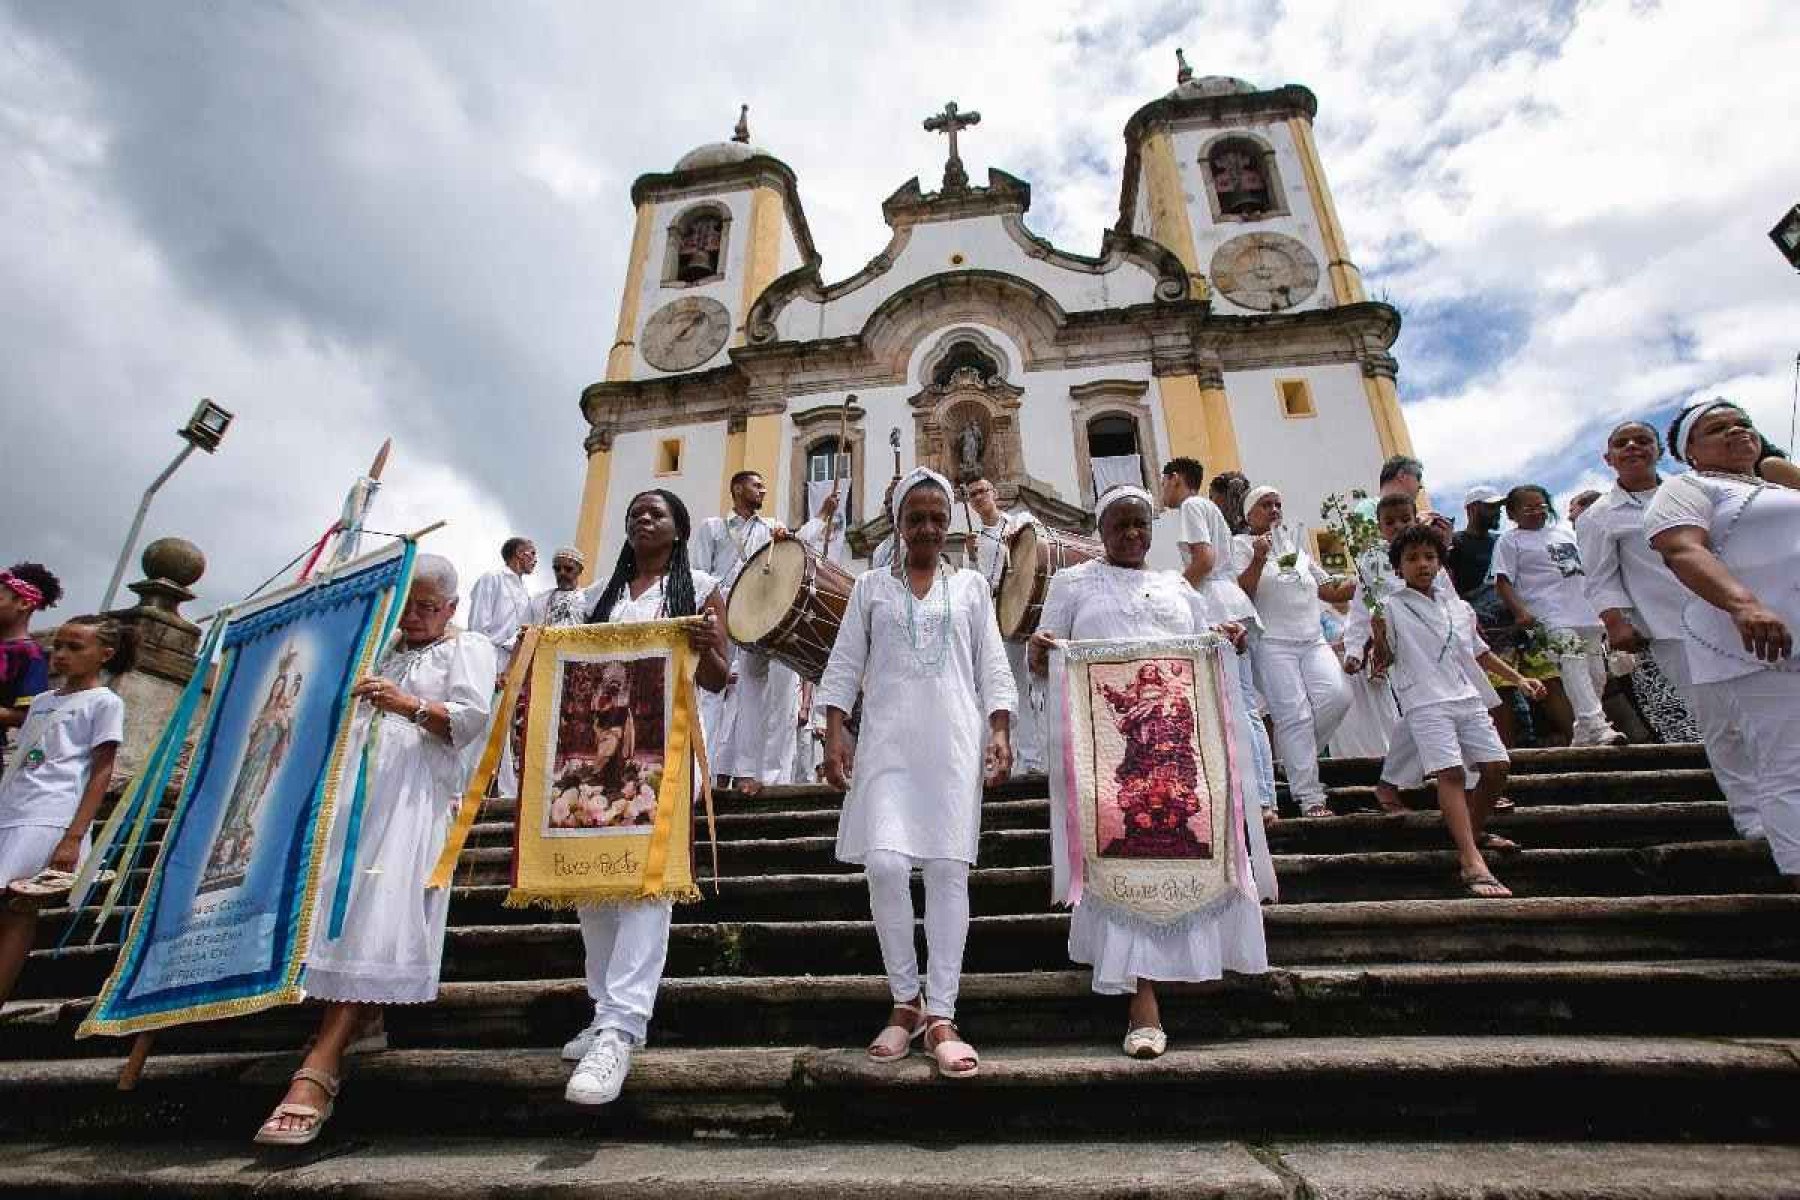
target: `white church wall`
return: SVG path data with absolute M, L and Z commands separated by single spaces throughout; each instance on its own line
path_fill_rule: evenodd
M 1028 255 L 1003 226 L 1000 216 L 991 216 L 959 221 L 933 222 L 914 226 L 906 245 L 889 271 L 846 295 L 822 305 L 796 298 L 784 308 L 777 323 L 782 340 L 806 340 L 850 335 L 860 331 L 877 308 L 894 294 L 927 277 L 967 270 L 995 271 L 1028 280 L 1050 294 L 1065 311 L 1084 311 L 1152 302 L 1156 280 L 1150 272 L 1130 262 L 1102 275 L 1073 271 Z
M 725 427 L 722 422 L 619 433 L 614 439 L 605 512 L 601 525 L 600 546 L 604 569 L 609 562 L 625 532 L 624 507 L 630 497 L 650 488 L 664 488 L 681 497 L 696 525 L 708 516 L 719 515 L 723 482 Z M 658 475 L 660 442 L 679 438 L 682 451 L 678 474 Z
M 1316 259 L 1321 279 L 1313 294 L 1295 308 L 1301 310 L 1334 306 L 1327 269 L 1330 261 L 1318 223 L 1313 198 L 1288 124 L 1280 122 L 1244 126 L 1243 132 L 1272 146 L 1281 191 L 1289 213 L 1254 222 L 1214 222 L 1201 156 L 1209 142 L 1234 131 L 1230 128 L 1210 127 L 1175 131 L 1173 143 L 1185 201 L 1189 210 L 1199 271 L 1211 278 L 1213 256 L 1222 245 L 1235 237 L 1255 233 L 1280 233 L 1301 241 Z M 1227 315 L 1257 312 L 1232 303 L 1224 294 L 1214 291 L 1213 310 Z M 1147 189 L 1140 183 L 1140 198 Z
M 633 379 L 660 377 L 665 373 L 649 365 L 642 355 L 642 334 L 645 324 L 664 305 L 678 298 L 704 296 L 720 302 L 731 314 L 734 327 L 743 321 L 743 284 L 749 232 L 750 191 L 742 190 L 715 195 L 657 202 L 652 213 L 652 231 L 638 301 L 638 326 L 634 333 Z M 727 234 L 722 278 L 698 285 L 668 285 L 664 281 L 669 227 L 679 216 L 698 204 L 717 202 L 730 211 L 731 221 Z M 699 371 L 722 365 L 727 360 L 730 338 L 724 347 L 707 360 L 689 369 Z
M 1227 373 L 1225 382 L 1244 473 L 1255 483 L 1271 483 L 1282 490 L 1290 522 L 1304 523 L 1308 529 L 1320 529 L 1319 505 L 1327 494 L 1363 488 L 1373 492 L 1383 457 L 1357 363 Z M 1276 381 L 1304 379 L 1310 387 L 1315 416 L 1286 417 Z

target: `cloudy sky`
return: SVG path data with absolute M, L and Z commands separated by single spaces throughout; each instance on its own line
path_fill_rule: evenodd
M 212 559 L 198 608 L 242 595 L 314 538 L 385 435 L 397 443 L 374 526 L 394 530 L 449 519 L 431 544 L 473 575 L 515 529 L 550 545 L 571 536 L 583 462 L 577 394 L 603 372 L 631 228 L 630 180 L 730 131 L 740 101 L 750 102 L 755 139 L 795 167 L 829 280 L 849 275 L 886 243 L 878 202 L 911 174 L 934 178 L 943 149 L 918 123 L 950 96 L 985 115 L 963 150 L 972 175 L 998 165 L 1034 183 L 1033 229 L 1090 254 L 1116 213 L 1123 121 L 1173 84 L 1173 47 L 1184 46 L 1197 71 L 1313 88 L 1325 167 L 1370 290 L 1404 312 L 1401 389 L 1414 437 L 1440 496 L 1477 481 L 1543 480 L 1563 492 L 1585 481 L 1604 428 L 1623 413 L 1665 413 L 1694 394 L 1735 394 L 1785 443 L 1800 330 L 1800 287 L 1765 235 L 1800 192 L 1800 25 L 1780 0 L 1647 3 L 1269 3 L 692 3 L 637 9 L 590 3 L 25 3 L 0 6 L 0 377 L 9 476 L 0 557 L 43 559 L 64 575 L 73 612 L 96 604 L 139 491 L 180 445 L 172 432 L 202 394 L 239 414 L 220 454 L 192 459 L 156 502 L 146 533 L 190 536 Z

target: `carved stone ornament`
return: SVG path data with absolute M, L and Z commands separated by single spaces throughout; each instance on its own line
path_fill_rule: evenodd
M 1010 501 L 1025 478 L 1017 416 L 1023 391 L 998 378 L 984 378 L 978 368 L 966 367 L 953 371 L 945 383 L 930 385 L 909 401 L 915 412 L 915 459 L 961 484 L 983 476 L 993 482 L 1003 502 Z
M 724 305 L 708 297 L 688 296 L 671 302 L 652 315 L 645 325 L 640 344 L 643 357 L 654 368 L 668 372 L 679 372 L 693 369 L 713 357 L 725 344 L 731 333 L 731 315 Z
M 1217 291 L 1238 306 L 1262 312 L 1279 312 L 1296 307 L 1306 301 L 1317 289 L 1320 279 L 1320 264 L 1303 243 L 1286 235 L 1271 233 L 1241 235 L 1222 244 L 1211 261 L 1211 279 Z

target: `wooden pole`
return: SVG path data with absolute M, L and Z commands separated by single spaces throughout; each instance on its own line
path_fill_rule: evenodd
M 136 1035 L 125 1064 L 120 1073 L 116 1088 L 123 1093 L 134 1090 L 141 1076 L 154 1039 L 154 1033 L 145 1032 Z

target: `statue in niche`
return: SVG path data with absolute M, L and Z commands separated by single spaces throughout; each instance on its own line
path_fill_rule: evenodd
M 977 420 L 972 416 L 955 435 L 955 444 L 959 482 L 975 478 L 982 474 L 982 464 L 986 446 L 986 436 Z

